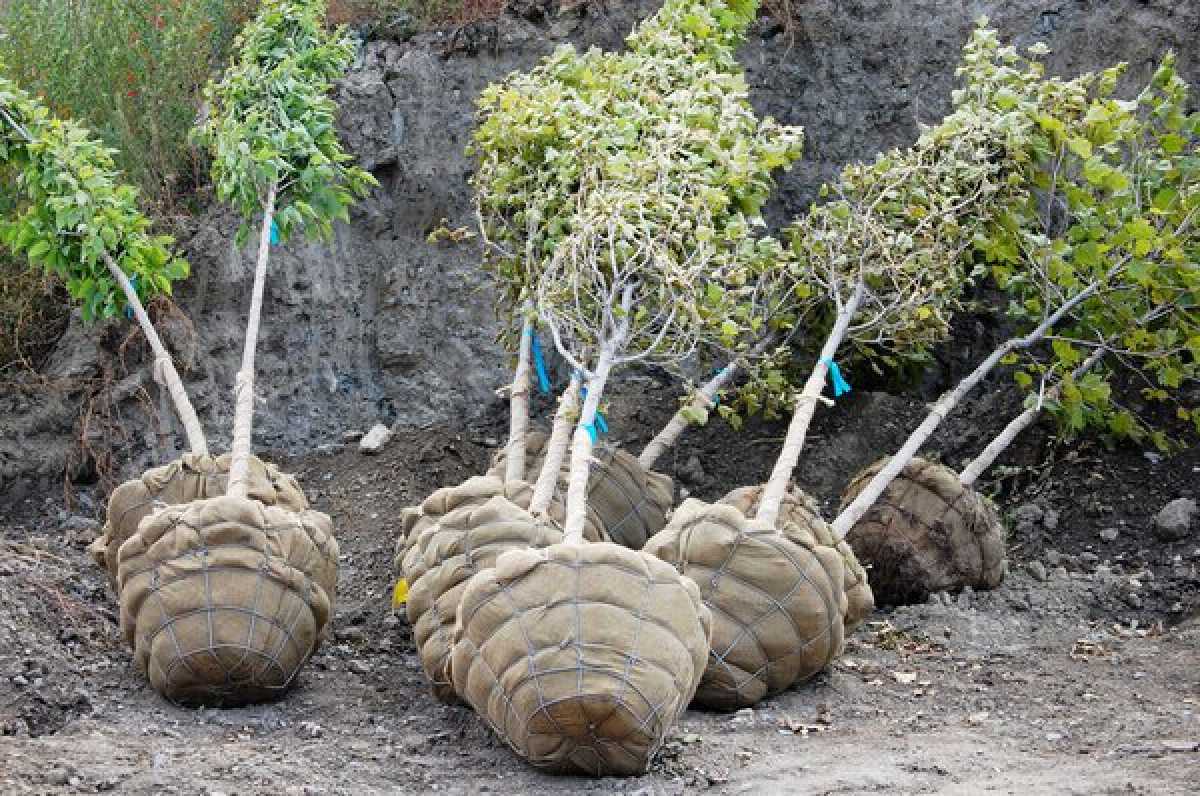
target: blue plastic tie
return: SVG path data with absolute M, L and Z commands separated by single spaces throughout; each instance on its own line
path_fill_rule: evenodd
M 595 414 L 594 426 L 584 426 L 589 429 L 589 433 L 592 435 L 593 443 L 596 441 L 596 432 L 598 429 L 600 433 L 608 433 L 609 427 L 602 413 L 598 409 Z M 581 387 L 581 401 L 586 400 L 588 391 L 586 387 Z
M 130 285 L 136 295 L 137 290 L 137 275 L 133 274 L 129 279 Z M 132 320 L 135 316 L 133 309 L 127 302 L 127 306 L 125 308 L 125 314 L 128 319 Z
M 280 241 L 280 232 L 275 220 L 272 220 L 270 230 L 270 245 L 279 245 Z
M 550 394 L 551 384 L 542 348 L 536 331 L 529 330 L 532 338 L 531 345 L 533 358 L 538 381 L 539 391 L 544 395 Z
M 597 430 L 594 424 L 586 424 L 581 427 L 586 431 L 587 431 L 591 439 L 592 444 L 595 445 L 597 441 Z
M 823 358 L 821 361 L 827 365 L 832 379 L 834 389 L 835 397 L 839 397 L 851 391 L 851 386 L 845 380 L 838 365 L 834 362 L 832 358 Z

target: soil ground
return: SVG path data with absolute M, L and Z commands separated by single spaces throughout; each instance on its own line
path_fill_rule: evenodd
M 1197 449 L 1156 463 L 1135 449 L 1055 448 L 1043 429 L 1007 458 L 991 484 L 1011 520 L 1011 573 L 995 592 L 935 596 L 926 604 L 881 610 L 851 637 L 844 656 L 816 679 L 737 715 L 687 711 L 648 775 L 623 781 L 548 777 L 519 762 L 467 708 L 437 704 L 426 688 L 407 623 L 389 610 L 394 532 L 399 511 L 434 489 L 482 471 L 502 432 L 503 417 L 480 427 L 399 432 L 381 455 L 364 457 L 352 443 L 288 462 L 317 506 L 335 516 L 342 553 L 335 635 L 314 657 L 296 688 L 277 703 L 236 710 L 193 710 L 174 707 L 152 692 L 120 640 L 113 596 L 83 549 L 97 531 L 95 521 L 61 512 L 58 495 L 27 501 L 0 530 L 0 793 L 575 793 L 1086 793 L 1193 794 L 1200 771 L 1200 533 L 1170 546 L 1153 541 L 1146 519 L 1167 500 L 1196 490 L 1200 475 Z M 863 391 L 818 418 L 811 450 L 798 475 L 830 510 L 846 475 L 894 444 L 922 410 L 914 400 Z M 782 428 L 754 422 L 737 437 L 716 423 L 690 433 L 662 466 L 692 493 L 711 499 L 732 486 L 764 477 Z M 609 422 L 635 450 L 662 418 L 643 407 L 670 405 L 668 392 L 648 380 L 626 385 Z M 936 440 L 949 462 L 972 448 L 989 407 L 975 406 Z M 1051 461 L 1033 471 L 1020 462 Z M 1098 530 L 1118 529 L 1106 542 Z

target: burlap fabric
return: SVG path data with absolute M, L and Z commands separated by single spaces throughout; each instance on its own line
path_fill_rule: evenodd
M 418 506 L 402 510 L 400 533 L 395 548 L 394 565 L 398 573 L 412 582 L 413 577 L 409 575 L 406 560 L 422 533 L 450 512 L 469 506 L 480 506 L 495 496 L 501 496 L 523 509 L 529 506 L 533 490 L 532 484 L 524 481 L 515 481 L 504 484 L 502 474 L 475 476 L 459 485 L 438 489 Z M 589 508 L 584 533 L 587 541 L 600 541 L 604 539 L 599 519 Z M 548 509 L 548 517 L 560 527 L 565 518 L 565 507 L 560 500 L 554 499 Z
M 689 498 L 676 510 L 669 525 L 647 543 L 645 551 L 672 565 L 698 585 L 703 601 L 713 612 L 713 636 L 707 667 L 695 698 L 698 704 L 722 711 L 746 707 L 819 673 L 842 651 L 846 608 L 844 561 L 837 549 L 815 543 L 812 535 L 790 526 L 786 534 L 744 515 L 737 507 L 725 503 L 709 504 Z
M 836 540 L 829 525 L 823 518 L 815 500 L 805 492 L 793 486 L 785 495 L 780 511 L 779 528 L 788 538 L 804 547 L 811 547 L 814 543 L 835 548 L 842 555 L 845 577 L 843 587 L 848 602 L 843 619 L 846 635 L 855 629 L 874 611 L 875 601 L 865 570 L 852 549 L 844 540 Z M 764 487 L 760 485 L 735 489 L 719 501 L 734 506 L 747 517 L 752 517 L 757 511 Z
M 945 466 L 914 457 L 845 538 L 870 570 L 872 587 L 881 603 L 892 605 L 922 602 L 933 592 L 959 590 L 968 585 L 976 589 L 990 589 L 1000 584 L 1006 569 L 1004 530 L 997 513 L 984 497 L 961 484 L 956 473 Z M 886 458 L 867 468 L 853 479 L 842 500 L 843 507 L 853 500 L 886 462 Z
M 309 510 L 297 513 L 246 499 L 224 496 L 168 507 L 148 517 L 119 551 L 118 576 L 122 632 L 154 688 L 167 698 L 185 704 L 232 706 L 272 699 L 286 690 L 316 647 L 333 610 L 336 589 L 338 548 L 328 515 Z
M 437 698 L 449 702 L 456 699 L 448 670 L 458 605 L 468 580 L 479 571 L 493 567 L 498 556 L 508 550 L 544 547 L 562 541 L 562 533 L 557 527 L 545 521 L 539 522 L 525 510 L 502 496 L 496 496 L 481 505 L 467 505 L 451 511 L 423 532 L 414 547 L 413 566 L 407 570 L 410 588 L 406 606 L 422 665 Z
M 157 507 L 187 503 L 194 500 L 225 495 L 231 456 L 225 454 L 218 457 L 189 454 L 166 465 L 149 470 L 140 477 L 123 483 L 112 492 L 108 501 L 106 523 L 101 534 L 88 548 L 96 563 L 107 570 L 111 586 L 116 586 L 118 554 L 120 546 L 137 531 L 139 523 Z M 294 477 L 252 456 L 249 465 L 249 497 L 266 505 L 276 505 L 292 511 L 305 511 L 309 504 Z
M 588 488 L 588 506 L 611 541 L 632 549 L 641 549 L 647 539 L 663 528 L 673 504 L 673 480 L 665 474 L 645 470 L 634 456 L 621 449 L 602 442 L 595 447 Z M 542 468 L 548 435 L 534 431 L 527 436 L 527 480 L 535 482 Z M 556 497 L 565 498 L 570 465 L 568 455 L 564 460 L 556 491 Z M 503 475 L 506 455 L 502 449 L 494 459 L 489 475 Z
M 523 759 L 548 771 L 595 775 L 632 775 L 644 772 L 672 726 L 691 699 L 706 662 L 711 619 L 694 584 L 657 559 L 615 544 L 559 544 L 540 550 L 511 551 L 501 555 L 494 566 L 469 580 L 460 604 L 451 669 L 455 689 Z

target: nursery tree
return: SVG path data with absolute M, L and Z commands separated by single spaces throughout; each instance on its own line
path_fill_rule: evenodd
M 1029 331 L 1002 343 L 936 405 L 899 451 L 832 523 L 835 532 L 844 537 L 944 418 L 997 365 L 1025 363 L 1014 374 L 1021 387 L 1032 388 L 1038 374 L 1061 381 L 1045 404 L 1060 415 L 1069 431 L 1079 431 L 1090 423 L 1101 423 L 1117 434 L 1145 433 L 1134 415 L 1114 400 L 1107 373 L 1093 369 L 1107 356 L 1136 371 L 1146 399 L 1166 402 L 1185 380 L 1197 377 L 1200 325 L 1195 308 L 1200 291 L 1198 216 L 1200 209 L 1198 141 L 1200 116 L 1187 114 L 1187 87 L 1175 72 L 1173 56 L 1167 57 L 1136 101 L 1124 102 L 1111 97 L 1121 67 L 1071 80 L 1046 79 L 1040 62 L 1018 58 L 1012 47 L 1001 47 L 993 31 L 977 30 L 971 46 L 977 57 L 966 66 L 971 84 L 998 87 L 988 101 L 1024 114 L 1032 123 L 1027 157 L 1021 163 L 1023 181 L 1035 188 L 1011 206 L 979 244 L 996 282 L 1010 294 L 1009 316 Z M 968 485 L 1032 417 L 1023 416 L 962 474 Z M 1194 417 L 1187 407 L 1178 408 L 1184 418 Z M 1166 444 L 1157 431 L 1150 438 Z
M 678 240 L 668 243 L 685 260 L 687 247 L 707 246 L 712 271 L 692 310 L 714 328 L 730 315 L 734 292 L 748 281 L 745 259 L 770 247 L 755 240 L 752 227 L 761 224 L 760 211 L 773 185 L 770 173 L 800 156 L 801 131 L 757 119 L 748 101 L 746 82 L 733 53 L 757 10 L 757 3 L 746 0 L 670 0 L 628 38 L 628 52 L 613 54 L 562 47 L 527 74 L 515 74 L 483 91 L 479 103 L 480 122 L 471 151 L 480 161 L 474 184 L 487 265 L 499 278 L 501 307 L 507 315 L 522 311 L 562 245 L 602 247 L 595 234 L 609 235 L 603 228 L 580 232 L 580 218 L 588 213 L 596 225 L 599 209 L 586 206 L 593 191 L 640 191 L 645 202 L 662 206 L 662 196 L 687 191 L 693 208 L 686 219 L 666 219 L 660 206 L 649 207 L 635 222 L 642 226 L 662 218 Z M 577 367 L 594 352 L 581 353 L 573 344 L 595 337 L 600 328 L 585 333 L 564 315 L 557 318 L 560 351 L 568 334 L 567 358 Z M 570 298 L 582 323 L 602 321 L 583 307 L 607 306 L 620 315 L 620 293 L 610 298 L 605 289 L 589 284 L 595 294 Z M 617 230 L 613 243 L 629 230 Z M 548 461 L 561 451 L 549 450 Z
M 820 304 L 829 331 L 808 379 L 795 399 L 792 419 L 782 449 L 765 489 L 756 517 L 774 525 L 828 374 L 832 370 L 838 394 L 845 390 L 833 360 L 844 341 L 889 355 L 912 356 L 947 334 L 949 319 L 957 305 L 963 280 L 960 257 L 970 247 L 977 225 L 987 217 L 1005 185 L 992 156 L 1005 146 L 1005 117 L 958 112 L 924 134 L 913 148 L 883 154 L 872 164 L 848 166 L 837 183 L 822 190 L 830 199 L 813 207 L 789 228 L 792 256 L 780 264 L 798 295 Z
M 0 165 L 13 168 L 20 209 L 16 218 L 5 222 L 0 230 L 4 243 L 64 282 L 71 297 L 78 302 L 85 323 L 112 318 L 129 308 L 154 352 L 154 377 L 168 391 L 185 430 L 192 453 L 207 454 L 206 438 L 170 355 L 154 329 L 142 300 L 171 292 L 171 282 L 187 277 L 188 263 L 170 252 L 171 237 L 152 235 L 150 221 L 137 209 L 137 189 L 120 182 L 110 151 L 75 122 L 56 118 L 39 102 L 9 80 L 0 77 Z
M 237 240 L 244 243 L 253 220 L 261 213 L 258 251 L 242 363 L 235 388 L 236 401 L 229 494 L 246 496 L 253 419 L 254 363 L 270 244 L 276 239 L 282 243 L 301 231 L 311 238 L 331 239 L 335 220 L 349 221 L 348 209 L 356 197 L 365 196 L 376 182 L 372 176 L 351 164 L 352 157 L 341 149 L 335 130 L 336 106 L 328 96 L 332 81 L 342 74 L 353 58 L 354 44 L 344 28 L 330 33 L 324 29 L 325 0 L 265 0 L 258 15 L 247 25 L 235 43 L 237 57 L 220 82 L 207 86 L 208 116 L 197 130 L 197 138 L 210 148 L 213 159 L 212 174 L 218 198 L 231 203 L 244 219 Z

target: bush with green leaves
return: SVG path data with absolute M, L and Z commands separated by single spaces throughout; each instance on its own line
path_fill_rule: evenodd
M 215 66 L 224 60 L 236 29 L 256 4 L 249 0 L 10 0 L 0 4 L 0 55 L 8 64 L 5 74 L 50 103 L 54 113 L 86 123 L 107 145 L 115 148 L 115 164 L 154 202 L 168 201 L 196 177 L 199 164 L 186 136 L 194 120 L 199 92 Z
M 170 293 L 173 282 L 189 275 L 188 263 L 171 252 L 171 237 L 153 234 L 150 221 L 137 207 L 137 188 L 120 182 L 110 150 L 76 122 L 55 118 L 45 106 L 8 79 L 0 78 L 0 165 L 15 174 L 14 187 L 17 201 L 12 217 L 0 224 L 0 239 L 17 254 L 62 280 L 72 298 L 79 304 L 84 322 L 109 319 L 128 308 L 133 312 L 155 354 L 155 375 L 169 390 L 195 453 L 206 452 L 204 435 L 168 352 L 160 341 L 144 309 L 143 300 L 157 294 Z
M 1030 399 L 1060 417 L 1068 433 L 1097 425 L 1119 435 L 1147 436 L 1162 448 L 1167 442 L 1161 431 L 1149 431 L 1115 395 L 1111 366 L 1129 371 L 1147 401 L 1177 401 L 1184 382 L 1200 377 L 1200 229 L 1200 114 L 1189 114 L 1188 90 L 1169 55 L 1136 100 L 1122 101 L 1112 96 L 1121 67 L 1069 80 L 1046 77 L 1042 64 L 1000 44 L 994 31 L 980 28 L 973 37 L 965 70 L 970 87 L 988 86 L 988 107 L 1021 114 L 1029 121 L 1028 147 L 1015 162 L 1018 176 L 1030 189 L 1017 195 L 977 244 L 996 283 L 1010 295 L 1008 314 L 1023 332 L 1000 345 L 937 404 L 900 450 L 833 522 L 834 530 L 843 535 L 851 529 L 944 418 L 992 370 L 1002 364 L 1016 365 L 1017 384 L 1028 391 L 1048 381 L 1052 391 Z M 1027 414 L 1016 420 L 960 477 L 969 485 L 1032 418 Z M 1176 405 L 1181 418 L 1196 420 L 1194 408 Z
M 253 221 L 261 216 L 257 261 L 242 363 L 235 389 L 236 403 L 229 490 L 232 495 L 246 497 L 253 417 L 254 361 L 271 238 L 284 242 L 300 232 L 311 238 L 331 239 L 334 221 L 349 222 L 349 206 L 377 185 L 373 176 L 352 164 L 353 157 L 342 150 L 335 130 L 336 106 L 329 95 L 333 84 L 353 60 L 354 43 L 345 29 L 325 30 L 326 0 L 264 0 L 256 17 L 242 31 L 235 42 L 236 56 L 219 82 L 210 83 L 205 90 L 209 114 L 196 131 L 196 139 L 208 147 L 212 156 L 212 176 L 218 198 L 233 205 L 243 219 L 237 235 L 239 245 L 248 237 Z

